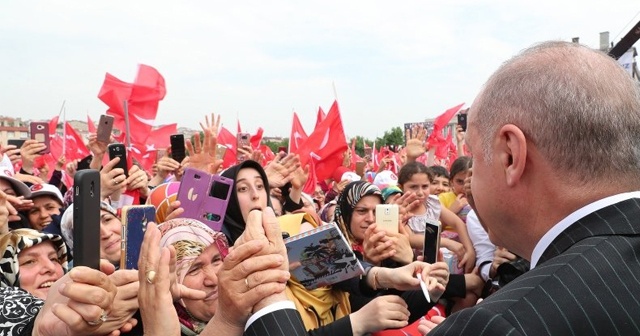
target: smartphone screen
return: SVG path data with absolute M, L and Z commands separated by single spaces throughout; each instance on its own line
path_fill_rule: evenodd
M 175 134 L 170 136 L 171 152 L 171 158 L 180 163 L 185 159 L 186 155 L 185 142 L 183 134 Z
M 424 261 L 428 263 L 436 263 L 440 244 L 441 224 L 437 221 L 426 221 L 423 253 L 424 257 Z

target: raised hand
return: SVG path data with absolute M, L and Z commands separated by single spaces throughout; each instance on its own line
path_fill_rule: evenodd
M 270 187 L 273 188 L 281 187 L 291 180 L 293 171 L 300 167 L 300 161 L 298 155 L 290 153 L 288 154 L 282 153 L 278 153 L 275 159 L 270 162 L 265 168 L 265 171 Z

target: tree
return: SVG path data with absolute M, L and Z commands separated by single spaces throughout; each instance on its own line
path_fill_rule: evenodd
M 390 130 L 385 132 L 382 138 L 376 138 L 376 147 L 379 148 L 385 146 L 399 146 L 404 144 L 404 135 L 401 127 L 395 127 Z
M 368 147 L 372 147 L 373 143 L 373 141 L 365 138 L 361 136 L 356 136 L 355 150 L 358 155 L 362 157 L 364 157 L 364 143 L 366 143 Z M 350 147 L 351 143 L 349 143 Z
M 280 141 L 263 141 L 263 144 L 266 144 L 274 153 L 278 153 L 278 149 L 281 147 L 285 147 L 288 151 L 289 139 L 290 138 L 284 138 Z

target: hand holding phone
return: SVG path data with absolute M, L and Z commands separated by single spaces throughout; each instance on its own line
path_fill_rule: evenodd
M 238 133 L 237 135 L 237 139 L 236 158 L 238 163 L 245 161 L 247 159 L 246 155 L 241 152 L 240 149 L 242 149 L 246 146 L 250 146 L 250 134 L 248 133 Z
M 457 115 L 458 125 L 460 125 L 462 129 L 462 131 L 466 131 L 467 127 L 467 114 L 465 113 L 460 113 Z

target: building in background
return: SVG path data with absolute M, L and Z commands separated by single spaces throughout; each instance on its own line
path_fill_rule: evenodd
M 0 143 L 2 146 L 6 146 L 9 139 L 19 139 L 21 140 L 29 138 L 29 121 L 24 121 L 20 118 L 14 118 L 10 117 L 0 116 Z

